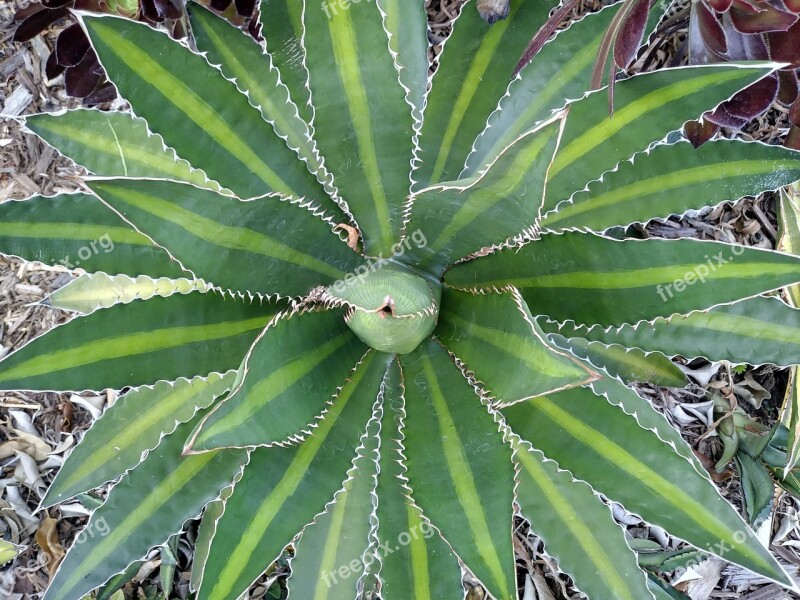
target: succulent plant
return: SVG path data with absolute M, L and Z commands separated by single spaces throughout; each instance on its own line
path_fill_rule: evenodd
M 196 51 L 140 23 L 109 16 L 84 16 L 81 22 L 106 72 L 134 112 L 73 111 L 25 118 L 26 126 L 91 172 L 84 192 L 0 204 L 0 248 L 6 254 L 80 270 L 85 274 L 54 293 L 47 303 L 81 314 L 9 355 L 0 364 L 0 388 L 11 390 L 129 390 L 91 427 L 56 477 L 41 505 L 47 507 L 116 480 L 86 528 L 103 521 L 109 533 L 76 540 L 49 586 L 45 600 L 78 600 L 202 514 L 192 575 L 199 600 L 234 600 L 291 545 L 291 591 L 300 598 L 463 598 L 462 568 L 470 571 L 496 600 L 518 597 L 511 524 L 518 511 L 588 598 L 638 600 L 667 594 L 644 574 L 603 497 L 701 548 L 788 586 L 792 582 L 713 483 L 679 433 L 624 381 L 646 377 L 679 385 L 671 355 L 784 365 L 800 363 L 798 312 L 778 299 L 759 296 L 800 280 L 800 257 L 720 242 L 627 238 L 623 227 L 777 188 L 800 177 L 798 154 L 784 148 L 719 139 L 696 149 L 676 135 L 684 123 L 773 72 L 775 65 L 760 63 L 689 67 L 642 74 L 617 83 L 613 119 L 604 92 L 585 94 L 599 46 L 617 6 L 587 16 L 550 40 L 512 81 L 516 60 L 553 8 L 551 3 L 511 0 L 508 18 L 489 26 L 468 3 L 455 21 L 431 81 L 423 1 L 309 2 L 266 0 L 261 6 L 264 46 L 201 7 L 189 7 Z

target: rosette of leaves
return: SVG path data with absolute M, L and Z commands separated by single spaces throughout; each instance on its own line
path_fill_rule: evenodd
M 462 9 L 430 82 L 424 2 L 382 0 L 341 5 L 269 0 L 261 5 L 264 46 L 200 7 L 189 7 L 197 53 L 145 25 L 114 17 L 84 16 L 81 22 L 107 73 L 134 112 L 76 111 L 25 118 L 25 125 L 92 173 L 84 192 L 0 204 L 0 246 L 7 255 L 80 269 L 87 273 L 50 296 L 49 304 L 81 313 L 0 362 L 0 388 L 33 390 L 130 389 L 88 430 L 41 502 L 44 508 L 111 481 L 117 481 L 86 527 L 103 518 L 109 534 L 72 547 L 46 591 L 46 600 L 79 599 L 202 514 L 192 576 L 199 600 L 236 599 L 291 544 L 290 590 L 300 598 L 463 598 L 462 571 L 468 569 L 496 600 L 518 596 L 511 528 L 517 509 L 587 597 L 639 600 L 667 593 L 650 585 L 601 494 L 695 545 L 788 586 L 790 579 L 719 492 L 680 435 L 624 381 L 645 378 L 681 384 L 668 357 L 678 354 L 746 362 L 800 363 L 800 345 L 787 326 L 798 312 L 760 294 L 800 281 L 800 258 L 788 254 L 696 240 L 623 239 L 606 234 L 624 226 L 773 189 L 800 177 L 797 153 L 756 143 L 716 141 L 695 150 L 688 142 L 663 143 L 668 133 L 774 71 L 767 63 L 678 68 L 639 75 L 617 83 L 614 117 L 609 119 L 605 92 L 586 94 L 588 75 L 616 6 L 586 17 L 550 40 L 513 81 L 515 60 L 553 8 L 548 2 L 512 0 L 508 18 L 489 26 L 470 3 Z
M 186 38 L 188 23 L 184 0 L 42 0 L 17 11 L 14 20 L 18 22 L 13 39 L 17 42 L 26 42 L 40 35 L 52 25 L 70 16 L 70 10 L 116 15 L 163 27 L 176 39 Z M 48 56 L 44 71 L 49 80 L 64 74 L 65 92 L 70 96 L 83 99 L 86 106 L 111 101 L 116 97 L 115 89 L 106 76 L 81 26 L 74 22 L 57 35 L 54 51 Z M 210 0 L 203 3 L 226 18 L 232 23 L 241 26 L 252 17 L 256 0 Z M 254 36 L 259 35 L 255 27 L 252 31 Z

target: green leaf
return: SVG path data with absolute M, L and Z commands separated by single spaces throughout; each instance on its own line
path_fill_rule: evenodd
M 305 65 L 305 51 L 300 40 L 303 34 L 302 15 L 304 3 L 293 0 L 260 0 L 259 20 L 266 43 L 267 49 L 280 73 L 282 79 L 288 87 L 292 99 L 297 106 L 301 118 L 307 123 L 311 124 L 314 116 L 314 109 L 311 103 L 308 85 L 308 72 Z
M 559 322 L 573 320 L 579 324 L 610 326 L 705 309 L 744 298 L 800 281 L 800 258 L 772 251 L 691 239 L 665 240 L 656 239 L 619 241 L 591 234 L 567 233 L 546 235 L 519 248 L 509 248 L 454 267 L 446 274 L 445 283 L 461 289 L 488 291 L 512 285 L 519 288 L 534 315 L 542 315 Z
M 235 600 L 260 575 L 302 528 L 320 513 L 341 487 L 376 402 L 390 357 L 370 350 L 363 360 L 352 373 L 310 437 L 300 446 L 258 448 L 252 451 L 250 462 L 218 521 L 197 600 Z
M 427 93 L 429 65 L 428 52 L 429 44 L 428 37 L 429 27 L 424 2 L 401 0 L 375 0 L 384 14 L 384 27 L 390 36 L 389 41 L 390 47 L 396 55 L 395 59 L 400 69 L 400 81 L 406 90 L 406 96 L 414 111 L 415 119 L 421 121 Z
M 557 3 L 550 0 L 511 0 L 508 18 L 490 25 L 481 18 L 474 6 L 468 5 L 463 7 L 441 54 L 427 103 L 421 139 L 422 166 L 413 175 L 424 186 L 457 179 L 472 148 L 473 142 L 483 129 L 488 118 L 511 80 L 516 62 L 530 40 L 547 18 L 549 12 Z
M 461 176 L 469 176 L 477 173 L 487 165 L 508 145 L 515 139 L 550 117 L 553 110 L 563 107 L 568 100 L 582 97 L 587 90 L 601 40 L 621 4 L 586 15 L 579 21 L 572 23 L 568 29 L 561 31 L 538 52 L 509 85 L 497 108 L 490 116 L 485 128 L 476 140 Z
M 779 195 L 779 208 L 778 212 L 780 233 L 777 246 L 779 250 L 796 255 L 800 254 L 800 183 L 795 183 L 795 185 L 784 188 Z M 788 288 L 789 303 L 795 307 L 800 307 L 800 284 Z
M 12 561 L 19 554 L 20 550 L 13 544 L 5 540 L 0 539 L 0 566 L 8 563 Z
M 571 575 L 576 586 L 590 598 L 613 598 L 617 600 L 640 600 L 651 597 L 647 584 L 647 578 L 638 566 L 634 552 L 628 547 L 623 530 L 614 520 L 610 510 L 586 483 L 574 480 L 570 473 L 558 469 L 557 465 L 526 443 L 514 440 L 515 460 L 517 466 L 517 498 L 523 515 L 531 524 L 532 531 L 543 540 L 547 554 L 557 559 L 560 569 Z
M 238 367 L 254 339 L 281 305 L 259 304 L 225 298 L 217 294 L 192 293 L 119 305 L 72 320 L 35 339 L 0 361 L 0 389 L 48 391 L 120 389 L 124 387 L 151 384 L 159 380 L 173 381 L 179 378 L 214 372 L 224 372 Z
M 753 458 L 741 451 L 736 456 L 736 462 L 741 479 L 741 483 L 748 522 L 758 527 L 769 514 L 774 496 L 775 490 L 774 483 L 767 467 L 758 459 Z
M 173 149 L 167 147 L 161 137 L 150 132 L 145 121 L 128 112 L 102 112 L 98 110 L 77 109 L 58 114 L 43 113 L 24 117 L 25 126 L 63 154 L 95 175 L 113 177 L 161 178 L 187 182 L 205 188 L 220 190 L 220 185 L 209 180 L 203 172 L 192 168 L 190 164 L 178 157 Z
M 364 236 L 364 246 L 367 254 L 389 253 L 400 236 L 403 202 L 410 191 L 410 172 L 413 155 L 413 118 L 391 54 L 387 51 L 388 39 L 380 9 L 371 2 L 359 2 L 342 9 L 337 3 L 324 2 L 321 7 L 310 3 L 303 12 L 306 62 L 311 73 L 310 90 L 316 111 L 314 119 L 315 135 L 326 164 L 333 174 L 335 184 L 347 202 Z
M 605 377 L 591 383 L 590 387 L 596 395 L 605 397 L 610 404 L 619 408 L 628 415 L 636 419 L 640 426 L 655 433 L 661 440 L 671 446 L 674 451 L 692 464 L 697 472 L 705 478 L 711 480 L 705 468 L 689 445 L 683 438 L 678 430 L 670 424 L 666 417 L 652 406 L 650 402 L 638 394 L 635 390 L 612 378 Z
M 201 280 L 159 278 L 154 279 L 142 274 L 134 279 L 124 275 L 111 276 L 101 273 L 82 275 L 52 293 L 46 300 L 47 304 L 56 308 L 88 314 L 100 308 L 108 308 L 120 303 L 129 303 L 137 299 L 146 300 L 155 296 L 168 297 L 174 294 L 187 294 L 194 291 L 205 293 L 210 288 Z
M 103 271 L 112 274 L 124 273 L 133 277 L 143 274 L 153 276 L 179 277 L 187 275 L 177 262 L 173 261 L 165 251 L 155 246 L 148 238 L 132 229 L 127 223 L 96 198 L 88 194 L 75 193 L 58 195 L 53 197 L 35 196 L 23 201 L 11 200 L 0 203 L 0 247 L 5 255 L 14 255 L 29 261 L 37 261 L 45 264 L 63 266 L 69 269 L 80 268 L 89 272 Z
M 713 485 L 652 432 L 645 429 L 634 419 L 585 388 L 573 388 L 554 395 L 538 397 L 509 407 L 503 410 L 509 424 L 517 434 L 528 440 L 546 455 L 603 494 L 622 503 L 627 509 L 640 515 L 647 521 L 661 526 L 682 539 L 785 585 L 791 585 L 789 578 L 732 507 L 722 497 Z
M 315 417 L 320 414 L 349 371 L 364 353 L 366 348 L 344 322 L 342 310 L 331 310 L 279 316 L 264 330 L 247 354 L 232 393 L 207 416 L 187 444 L 193 452 L 226 447 L 241 447 L 267 445 L 304 437 Z
M 424 520 L 421 511 L 411 501 L 407 483 L 401 423 L 405 416 L 402 375 L 397 363 L 393 362 L 390 366 L 384 386 L 383 413 L 381 423 L 381 443 L 380 466 L 377 483 L 378 506 L 377 511 L 377 534 L 379 545 L 376 560 L 380 560 L 380 590 L 383 600 L 461 600 L 464 595 L 461 580 L 461 569 L 457 558 L 435 529 Z
M 357 597 L 367 568 L 374 560 L 374 554 L 369 553 L 373 525 L 371 520 L 374 510 L 379 438 L 378 433 L 379 421 L 375 419 L 369 423 L 345 483 L 325 512 L 306 528 L 295 546 L 295 557 L 291 563 L 291 575 L 287 583 L 290 593 L 302 598 L 332 600 L 352 600 Z
M 496 400 L 498 404 L 510 404 L 523 399 L 571 386 L 584 384 L 593 377 L 593 373 L 577 361 L 550 346 L 519 295 L 514 293 L 483 295 L 472 295 L 445 287 L 439 321 L 435 334 L 440 341 L 463 362 L 466 369 L 474 373 L 477 380 Z
M 206 378 L 182 379 L 173 383 L 161 381 L 151 387 L 143 387 L 126 393 L 95 422 L 61 468 L 42 501 L 41 506 L 48 507 L 70 498 L 79 493 L 94 489 L 136 467 L 142 460 L 144 453 L 157 447 L 164 435 L 171 434 L 179 424 L 192 420 L 198 410 L 206 408 L 229 389 L 236 375 L 230 371 L 227 375 L 211 374 Z
M 679 129 L 684 122 L 698 116 L 769 73 L 773 68 L 753 63 L 738 65 L 729 63 L 724 65 L 710 65 L 664 69 L 634 76 L 615 85 L 613 115 L 609 115 L 607 90 L 599 90 L 571 105 L 561 145 L 548 176 L 545 209 L 550 210 L 560 202 L 567 199 L 587 182 L 596 179 L 622 161 L 645 149 L 648 145 L 665 137 L 670 131 Z
M 561 333 L 570 337 L 579 337 L 607 344 L 619 344 L 631 348 L 640 348 L 648 352 L 656 351 L 669 356 L 681 355 L 687 358 L 704 357 L 714 361 L 725 360 L 735 364 L 773 364 L 788 366 L 800 363 L 800 311 L 773 297 L 755 297 L 746 300 L 687 315 L 676 315 L 669 319 L 657 319 L 652 323 L 641 323 L 636 327 L 628 325 L 606 331 L 599 327 L 575 327 L 567 324 L 562 327 Z
M 130 563 L 143 557 L 150 548 L 164 543 L 169 536 L 179 530 L 185 521 L 197 517 L 204 506 L 218 496 L 220 491 L 247 462 L 247 453 L 243 451 L 229 451 L 213 452 L 187 457 L 181 455 L 184 440 L 196 423 L 191 421 L 180 426 L 169 436 L 133 471 L 128 474 L 111 490 L 105 503 L 93 513 L 86 527 L 85 537 L 94 534 L 90 543 L 82 543 L 79 535 L 51 581 L 45 596 L 46 600 L 70 600 L 79 597 L 108 580 L 112 575 L 122 572 Z
M 311 199 L 322 198 L 326 193 L 293 151 L 274 132 L 272 127 L 234 86 L 221 75 L 210 69 L 205 59 L 177 42 L 167 42 L 166 34 L 129 20 L 110 17 L 83 16 L 84 26 L 105 70 L 124 98 L 129 101 L 134 112 L 146 120 L 152 130 L 159 134 L 180 156 L 241 197 L 254 197 L 271 191 Z M 159 48 L 157 58 L 152 52 L 152 48 Z
M 169 181 L 116 179 L 92 181 L 89 187 L 148 236 L 164 247 L 186 268 L 217 286 L 243 293 L 278 294 L 284 296 L 304 296 L 314 287 L 339 280 L 363 261 L 332 230 L 332 224 L 323 218 L 317 210 L 298 201 L 278 196 L 269 196 L 255 200 L 243 201 L 184 184 Z
M 591 182 L 587 190 L 576 193 L 569 202 L 562 203 L 540 222 L 543 228 L 555 231 L 574 228 L 602 231 L 614 226 L 625 226 L 633 222 L 645 222 L 651 218 L 682 214 L 690 209 L 709 206 L 774 189 L 800 178 L 800 153 L 785 148 L 730 140 L 710 141 L 696 149 L 687 142 L 658 146 L 646 153 L 638 154 L 630 161 L 623 161 L 615 171 L 605 174 L 602 181 Z
M 297 109 L 273 62 L 271 55 L 249 36 L 205 8 L 191 4 L 189 10 L 194 38 L 199 51 L 203 52 L 211 64 L 218 65 L 226 78 L 234 80 L 238 89 L 246 94 L 251 104 L 260 110 L 262 117 L 273 126 L 276 134 L 285 140 L 287 145 L 294 150 L 329 193 L 333 192 L 330 175 L 325 168 L 317 149 L 310 126 L 300 116 Z M 325 209 L 341 219 L 343 215 L 338 205 L 329 198 L 317 195 L 313 198 Z
M 510 526 L 513 513 L 514 487 L 511 451 L 495 419 L 439 343 L 431 338 L 412 354 L 401 357 L 406 390 L 405 450 L 408 482 L 414 501 L 437 527 L 458 556 L 497 600 L 511 600 L 516 598 L 515 570 Z
M 458 259 L 503 241 L 532 227 L 536 221 L 543 199 L 546 174 L 556 148 L 562 120 L 557 121 L 525 135 L 504 151 L 479 178 L 450 182 L 421 191 L 413 197 L 410 220 L 405 227 L 406 232 L 422 232 L 427 242 L 424 246 L 411 248 L 403 257 L 421 268 L 440 273 L 444 267 Z
M 600 368 L 613 377 L 618 377 L 627 383 L 634 382 L 649 382 L 666 387 L 682 387 L 687 383 L 683 372 L 664 355 L 652 353 L 648 354 L 637 348 L 627 348 L 618 344 L 606 345 L 599 342 L 591 342 L 579 337 L 568 338 L 558 334 L 549 334 L 548 339 L 557 347 L 568 351 L 576 356 L 585 360 L 596 368 Z

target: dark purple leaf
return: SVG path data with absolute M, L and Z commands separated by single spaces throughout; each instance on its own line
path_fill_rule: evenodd
M 630 0 L 631 4 L 623 21 L 614 44 L 614 59 L 617 66 L 622 69 L 627 68 L 635 58 L 642 41 L 647 24 L 650 5 L 650 0 Z
M 785 147 L 796 150 L 800 150 L 800 127 L 795 126 L 790 129 L 785 142 Z
M 96 89 L 102 78 L 102 70 L 94 52 L 90 50 L 76 66 L 67 68 L 65 75 L 65 86 L 67 94 L 74 97 L 83 98 L 89 95 Z
M 778 100 L 785 105 L 791 105 L 797 98 L 800 93 L 800 86 L 798 80 L 797 73 L 791 69 L 782 69 L 778 74 L 780 83 L 778 95 Z
M 26 17 L 18 26 L 15 31 L 13 38 L 14 42 L 26 42 L 38 35 L 56 21 L 66 16 L 68 12 L 66 8 L 60 8 L 56 9 L 43 9 L 33 13 Z
M 181 18 L 183 11 L 181 6 L 178 0 L 140 0 L 143 15 L 150 21 L 160 23 L 166 20 L 173 20 Z
M 733 0 L 733 4 L 730 10 L 731 22 L 738 32 L 749 34 L 755 34 L 787 30 L 798 21 L 798 15 L 781 10 L 765 2 L 759 3 L 757 11 L 741 0 Z
M 106 81 L 106 82 L 99 84 L 93 92 L 83 99 L 84 104 L 90 106 L 110 102 L 114 100 L 117 96 L 116 88 L 111 83 Z
M 800 0 L 783 0 L 783 4 L 788 11 L 795 13 L 800 13 Z
M 789 118 L 793 125 L 800 128 L 800 97 L 795 99 L 795 100 L 790 109 Z
M 248 18 L 252 16 L 254 12 L 256 5 L 256 0 L 235 0 L 236 9 L 238 14 L 243 17 Z
M 683 131 L 684 135 L 689 142 L 696 148 L 704 144 L 719 132 L 719 126 L 705 119 L 698 121 L 690 121 L 684 124 Z
M 60 8 L 68 5 L 72 5 L 74 2 L 74 0 L 42 0 L 41 5 L 47 8 L 53 9 L 56 8 Z
M 219 12 L 223 12 L 232 4 L 233 0 L 210 0 L 209 5 L 212 9 Z
M 734 61 L 759 60 L 769 60 L 769 52 L 766 44 L 762 36 L 748 35 L 740 33 L 733 27 L 729 12 L 723 15 L 723 27 L 726 37 L 729 60 Z
M 716 11 L 720 13 L 726 12 L 731 6 L 733 0 L 707 0 L 708 5 Z
M 60 33 L 56 41 L 55 52 L 59 64 L 69 67 L 77 65 L 84 57 L 90 47 L 90 43 L 83 30 L 79 24 L 73 24 Z
M 550 37 L 563 22 L 565 18 L 577 4 L 579 0 L 566 0 L 562 6 L 558 9 L 553 14 L 534 36 L 524 51 L 514 70 L 514 76 L 520 72 L 525 65 L 535 56 Z M 216 0 L 211 0 L 211 5 L 218 10 L 224 10 L 215 7 Z
M 778 88 L 778 80 L 777 75 L 771 74 L 734 95 L 731 99 L 719 106 L 708 118 L 719 125 L 726 127 L 740 128 L 748 122 L 766 111 L 777 98 Z
M 704 118 L 719 126 L 739 130 L 747 124 L 748 120 L 730 113 L 724 105 L 719 106 L 713 111 L 704 115 Z
M 692 4 L 693 11 L 692 16 L 697 19 L 701 35 L 705 44 L 711 51 L 720 56 L 727 54 L 727 43 L 724 30 L 717 16 L 703 3 L 698 2 Z
M 800 68 L 800 23 L 797 23 L 785 32 L 774 32 L 768 34 L 771 59 L 777 62 L 789 63 L 796 68 Z
M 55 53 L 53 51 L 48 57 L 45 67 L 45 74 L 48 80 L 54 79 L 60 75 L 64 72 L 65 68 L 64 66 L 58 63 Z

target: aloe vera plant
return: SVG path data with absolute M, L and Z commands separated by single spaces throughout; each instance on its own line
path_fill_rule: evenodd
M 261 7 L 265 47 L 200 7 L 189 7 L 196 52 L 139 23 L 108 16 L 85 16 L 81 22 L 103 66 L 133 112 L 76 111 L 25 118 L 26 126 L 91 172 L 84 192 L 0 204 L 0 249 L 13 256 L 81 269 L 86 273 L 51 296 L 48 303 L 80 314 L 0 362 L 0 388 L 71 391 L 131 388 L 87 431 L 41 502 L 45 508 L 111 481 L 117 481 L 86 527 L 103 519 L 109 534 L 74 543 L 50 584 L 45 600 L 78 600 L 202 515 L 191 578 L 200 600 L 237 599 L 289 545 L 293 547 L 289 588 L 298 598 L 463 598 L 462 569 L 468 569 L 496 600 L 518 597 L 511 525 L 517 509 L 588 598 L 642 600 L 667 594 L 651 585 L 600 493 L 690 543 L 790 587 L 792 581 L 714 485 L 678 432 L 624 381 L 647 377 L 677 386 L 682 380 L 666 357 L 678 354 L 748 363 L 800 364 L 796 309 L 760 294 L 800 281 L 800 258 L 784 253 L 692 240 L 616 239 L 606 231 L 777 188 L 800 177 L 799 155 L 783 148 L 718 139 L 696 149 L 667 135 L 775 69 L 763 63 L 682 68 L 642 74 L 617 83 L 613 119 L 603 91 L 585 95 L 592 64 L 616 6 L 588 16 L 553 38 L 511 82 L 516 59 L 553 7 L 545 1 L 511 0 L 508 18 L 489 26 L 468 3 L 455 22 L 429 89 L 427 23 L 423 3 L 398 0 L 352 3 L 266 0 Z

